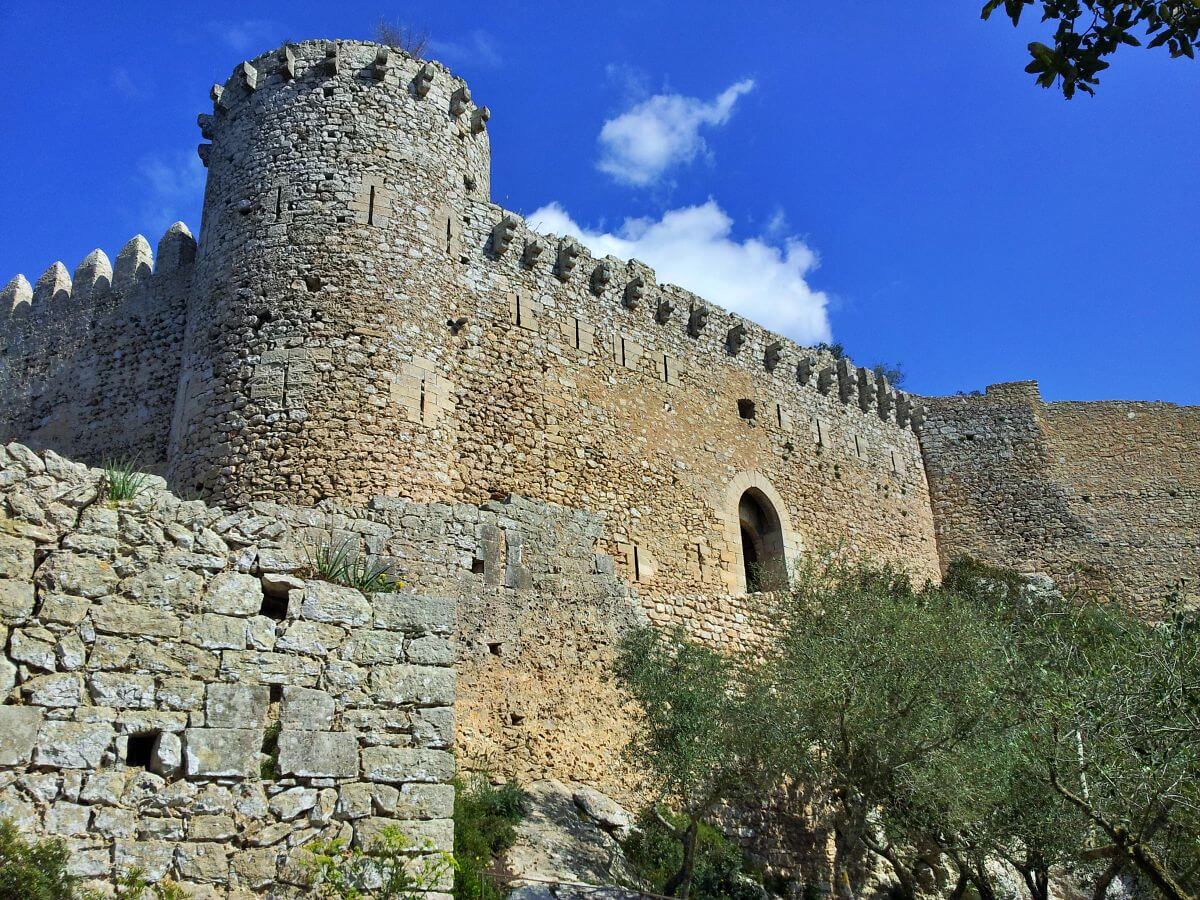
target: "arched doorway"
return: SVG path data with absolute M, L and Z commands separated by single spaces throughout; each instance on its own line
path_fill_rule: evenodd
M 750 488 L 741 495 L 738 504 L 738 517 L 746 590 L 750 593 L 782 589 L 787 583 L 786 555 L 783 529 L 779 515 L 771 501 L 761 490 Z

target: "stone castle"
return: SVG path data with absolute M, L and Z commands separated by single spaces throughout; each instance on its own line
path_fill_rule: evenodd
M 373 43 L 314 41 L 288 45 L 239 65 L 199 119 L 208 176 L 199 242 L 179 223 L 152 248 L 138 235 L 111 262 L 97 249 L 71 273 L 57 262 L 33 284 L 17 275 L 0 296 L 0 440 L 13 442 L 3 454 L 0 613 L 8 673 L 0 670 L 0 814 L 74 841 L 86 874 L 102 881 L 132 864 L 234 897 L 302 883 L 294 856 L 316 834 L 360 835 L 397 819 L 435 848 L 448 843 L 450 757 L 528 778 L 551 775 L 621 792 L 629 782 L 619 757 L 629 720 L 607 673 L 616 639 L 636 622 L 681 626 L 716 646 L 739 647 L 754 636 L 753 594 L 781 587 L 803 553 L 832 546 L 893 560 L 930 579 L 958 552 L 1085 586 L 1155 617 L 1177 602 L 1200 603 L 1200 408 L 1160 403 L 1043 403 L 1034 381 L 991 386 L 981 395 L 919 399 L 829 350 L 803 347 L 673 285 L 636 260 L 595 259 L 571 236 L 548 239 L 490 200 L 489 113 L 446 68 Z M 350 540 L 396 567 L 406 591 L 372 599 L 301 577 L 301 549 L 316 540 Z M 126 509 L 96 503 L 100 474 L 89 466 L 124 457 L 164 479 Z M 273 780 L 259 778 L 267 726 L 281 727 Z

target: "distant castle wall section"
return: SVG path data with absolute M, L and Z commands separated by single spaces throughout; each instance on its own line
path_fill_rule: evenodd
M 146 240 L 139 235 L 127 243 L 112 266 L 99 249 L 88 256 L 71 276 L 60 262 L 53 264 L 31 288 L 22 275 L 12 279 L 0 297 L 0 440 L 20 439 L 35 447 L 50 447 L 96 465 L 108 458 L 136 460 L 140 467 L 155 472 L 165 471 L 179 374 L 179 363 L 196 243 L 182 224 L 175 224 L 158 244 L 157 263 Z
M 938 398 L 927 401 L 928 414 L 921 434 L 942 563 L 962 552 L 1021 569 L 1048 572 L 1066 586 L 1072 583 L 1127 603 L 1145 615 L 1160 616 L 1172 598 L 1200 603 L 1200 408 L 1143 402 L 1042 402 L 1035 381 L 990 386 L 984 395 Z

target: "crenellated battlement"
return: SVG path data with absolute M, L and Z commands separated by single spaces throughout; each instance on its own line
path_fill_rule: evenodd
M 177 278 L 180 270 L 190 270 L 196 254 L 196 243 L 185 223 L 175 222 L 158 242 L 157 265 L 148 241 L 140 234 L 127 241 L 112 264 L 101 248 L 91 251 L 76 267 L 72 276 L 62 261 L 52 262 L 31 287 L 24 274 L 15 275 L 0 292 L 0 351 L 7 352 L 40 332 L 86 330 L 86 326 L 98 311 L 107 311 L 115 304 L 150 287 L 155 278 Z
M 714 367 L 742 372 L 763 392 L 781 394 L 797 387 L 836 399 L 847 411 L 855 410 L 901 430 L 919 427 L 924 412 L 919 400 L 889 384 L 887 379 L 845 357 L 834 357 L 828 350 L 803 346 L 682 287 L 658 281 L 654 269 L 636 259 L 622 260 L 610 255 L 597 259 L 572 235 L 547 235 L 531 229 L 521 216 L 492 204 L 479 203 L 471 208 L 463 242 L 474 250 L 472 257 L 507 279 L 533 288 L 540 295 L 561 297 L 552 316 L 588 315 L 595 326 L 633 333 L 651 349 L 655 345 L 685 347 L 690 369 L 702 377 Z M 586 313 L 577 306 L 576 300 L 588 301 Z

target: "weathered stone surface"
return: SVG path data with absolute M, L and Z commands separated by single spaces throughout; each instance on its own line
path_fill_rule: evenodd
M 292 622 L 276 641 L 275 650 L 282 652 L 292 652 L 317 656 L 328 656 L 345 641 L 346 633 L 344 629 L 327 623 L 302 620 Z
M 417 749 L 378 746 L 364 748 L 361 753 L 362 775 L 369 780 L 390 783 L 423 782 L 448 782 L 454 776 L 454 758 L 450 753 L 439 750 Z
M 372 690 L 380 702 L 396 704 L 413 704 L 446 706 L 453 704 L 455 695 L 455 670 L 448 668 L 410 665 L 379 666 L 371 672 L 371 684 Z
M 40 727 L 33 761 L 35 765 L 56 767 L 66 769 L 93 769 L 99 766 L 104 752 L 110 748 L 114 738 L 114 730 L 110 725 L 96 724 L 85 724 L 57 721 L 45 721 Z
M 35 600 L 34 588 L 31 582 L 21 580 L 0 580 L 0 624 L 19 624 L 24 622 L 33 611 Z
M 278 851 L 268 848 L 260 849 L 241 849 L 232 855 L 231 860 L 232 872 L 245 887 L 255 890 L 271 887 L 275 882 Z
M 325 777 L 344 778 L 355 777 L 358 773 L 358 743 L 354 734 L 338 732 L 287 731 L 280 732 L 278 743 L 279 750 L 278 767 L 280 774 L 301 777 Z
M 294 787 L 275 795 L 269 802 L 269 808 L 272 814 L 283 821 L 290 821 L 309 811 L 317 804 L 318 792 L 314 789 L 302 787 Z
M 83 679 L 80 675 L 71 673 L 61 673 L 39 676 L 22 683 L 21 689 L 30 704 L 52 708 L 72 708 L 80 705 L 83 695 Z
M 178 735 L 163 731 L 157 738 L 151 756 L 150 766 L 153 771 L 164 776 L 172 777 L 178 774 L 182 767 L 183 760 L 182 741 Z
M 269 688 L 265 685 L 251 684 L 231 684 L 217 683 L 207 687 L 206 724 L 211 728 L 230 728 L 241 729 L 262 727 L 270 698 Z
M 118 708 L 150 709 L 155 705 L 155 680 L 150 676 L 110 673 L 93 673 L 89 679 L 90 689 L 93 702 L 97 705 Z
M 135 576 L 122 582 L 122 592 L 153 606 L 183 609 L 194 609 L 198 607 L 205 580 L 198 573 L 173 565 L 162 563 L 154 563 Z
M 188 822 L 188 839 L 194 841 L 227 841 L 236 835 L 237 829 L 232 817 L 227 815 L 197 815 Z
M 8 655 L 13 661 L 26 664 L 34 669 L 53 672 L 56 668 L 56 656 L 53 635 L 48 632 L 35 632 L 24 630 L 14 630 L 10 639 Z
M 283 691 L 283 701 L 280 714 L 280 722 L 283 729 L 318 731 L 328 730 L 332 727 L 335 705 L 333 697 L 326 692 L 307 688 L 285 687 Z
M 159 882 L 165 878 L 174 856 L 174 845 L 163 841 L 151 840 L 127 841 L 120 840 L 115 843 L 114 864 L 118 872 L 126 873 L 136 868 L 141 870 L 148 881 Z
M 185 842 L 176 845 L 174 861 L 181 878 L 196 882 L 224 884 L 228 881 L 229 865 L 229 848 L 221 843 L 203 843 Z
M 306 584 L 301 597 L 299 615 L 311 620 L 345 625 L 354 627 L 364 625 L 371 621 L 372 613 L 371 607 L 364 596 L 355 589 L 320 581 L 310 580 Z
M 54 551 L 38 569 L 38 582 L 49 591 L 74 595 L 91 599 L 102 597 L 112 592 L 120 580 L 111 563 L 100 558 L 63 551 Z
M 606 830 L 613 832 L 620 839 L 627 837 L 632 826 L 631 817 L 622 806 L 603 793 L 589 786 L 579 785 L 573 789 L 572 800 L 585 814 Z
M 11 534 L 0 529 L 0 577 L 28 581 L 32 581 L 34 569 L 34 554 L 36 547 L 34 541 Z
M 414 745 L 427 748 L 444 749 L 454 745 L 456 718 L 454 707 L 435 707 L 414 710 L 412 714 L 412 729 Z
M 447 784 L 427 784 L 410 783 L 401 785 L 395 807 L 390 812 L 399 818 L 416 820 L 433 819 L 449 819 L 453 817 L 454 795 L 454 786 Z
M 91 603 L 87 599 L 60 594 L 50 594 L 43 596 L 38 616 L 42 621 L 70 625 L 77 625 L 82 621 L 91 607 Z
M 245 619 L 229 616 L 207 613 L 191 619 L 191 632 L 188 636 L 189 640 L 207 649 L 245 649 L 247 641 L 247 627 Z
M 262 741 L 262 730 L 258 728 L 188 728 L 184 735 L 184 762 L 186 775 L 190 777 L 202 776 L 211 777 L 248 777 L 258 772 L 258 755 Z
M 6 705 L 0 705 L 0 766 L 23 766 L 29 763 L 44 714 L 40 708 Z
M 180 635 L 180 622 L 177 616 L 167 611 L 134 604 L 115 601 L 107 601 L 91 609 L 92 620 L 97 630 L 111 634 L 174 638 Z
M 204 596 L 203 607 L 208 611 L 224 615 L 249 616 L 257 614 L 262 604 L 263 596 L 261 583 L 258 578 L 251 575 L 233 572 L 222 572 L 214 577 L 209 584 Z
M 89 807 L 69 802 L 59 802 L 50 807 L 47 811 L 44 823 L 47 833 L 62 836 L 82 835 L 87 833 L 91 819 L 91 812 Z
M 410 593 L 376 594 L 372 597 L 375 627 L 401 631 L 411 634 L 421 634 L 429 632 L 443 634 L 450 633 L 455 626 L 456 604 L 452 599 L 420 596 Z
M 444 851 L 449 853 L 453 848 L 453 819 L 435 819 L 415 821 L 398 820 L 380 817 L 370 817 L 355 823 L 355 846 L 369 847 L 378 840 L 385 829 L 396 828 L 408 841 L 410 846 L 417 850 L 428 852 Z
M 454 664 L 456 654 L 452 643 L 445 638 L 433 635 L 428 635 L 413 639 L 406 650 L 406 658 L 411 664 L 430 666 L 450 666 Z

